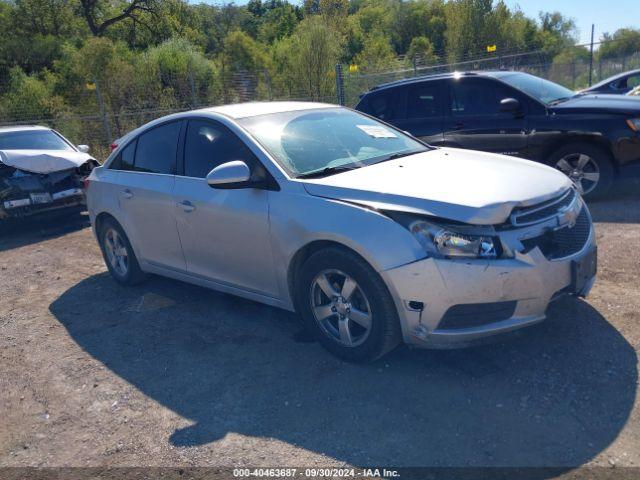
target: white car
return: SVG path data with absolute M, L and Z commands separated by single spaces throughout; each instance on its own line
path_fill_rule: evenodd
M 542 322 L 549 303 L 562 295 L 586 296 L 594 283 L 597 254 L 590 212 L 568 178 L 555 169 L 529 161 L 480 152 L 431 147 L 396 129 L 351 109 L 316 103 L 275 102 L 231 105 L 181 113 L 160 118 L 130 133 L 114 150 L 103 167 L 95 168 L 88 180 L 88 210 L 109 271 L 118 283 L 131 284 L 141 281 L 147 272 L 182 280 L 297 312 L 329 351 L 350 361 L 366 361 L 378 358 L 402 341 L 415 346 L 434 346 L 470 340 Z
M 39 126 L 13 126 L 0 128 L 0 219 L 29 216 L 34 214 L 64 209 L 84 210 L 85 200 L 83 186 L 84 180 L 98 163 L 88 152 L 89 147 L 85 145 L 75 146 L 60 134 L 50 128 Z

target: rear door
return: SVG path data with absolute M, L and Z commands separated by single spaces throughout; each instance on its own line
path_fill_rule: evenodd
M 191 119 L 188 123 L 184 147 L 184 167 L 176 179 L 174 201 L 180 238 L 186 260 L 187 270 L 190 274 L 273 297 L 279 296 L 269 233 L 269 194 L 274 193 L 267 190 L 255 188 L 223 189 L 209 187 L 205 177 L 216 166 L 230 161 L 241 160 L 248 164 L 254 176 L 258 177 L 267 173 L 258 160 L 240 138 L 224 125 L 211 119 Z
M 449 91 L 448 109 L 444 129 L 444 141 L 449 146 L 525 157 L 527 148 L 527 134 L 526 125 L 527 103 L 523 96 L 516 91 L 492 79 L 477 77 L 464 77 L 448 79 Z M 500 101 L 505 98 L 515 98 L 521 102 L 522 110 L 519 114 L 500 112 Z
M 432 145 L 442 144 L 444 139 L 443 130 L 445 99 L 447 95 L 446 84 L 442 81 L 426 81 L 397 88 L 402 91 L 398 99 L 401 106 L 397 115 L 392 121 L 395 126 Z
M 180 244 L 176 224 L 173 191 L 175 180 L 177 149 L 182 126 L 181 120 L 160 125 L 143 133 L 125 147 L 120 157 L 120 170 L 118 192 L 119 203 L 123 216 L 123 227 L 140 256 L 149 263 L 181 271 L 185 271 L 185 263 Z

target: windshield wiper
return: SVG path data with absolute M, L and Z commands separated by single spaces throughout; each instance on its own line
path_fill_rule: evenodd
M 404 157 L 423 152 L 428 151 L 427 149 L 423 150 L 415 150 L 409 151 L 399 152 L 386 156 L 374 163 L 375 164 L 384 162 Z
M 322 169 L 309 172 L 298 175 L 296 178 L 317 178 L 331 175 L 355 169 L 360 168 L 360 166 L 348 165 L 350 166 L 341 165 L 343 166 L 326 167 Z

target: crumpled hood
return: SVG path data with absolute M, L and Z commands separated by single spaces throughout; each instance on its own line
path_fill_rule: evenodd
M 71 151 L 49 150 L 0 150 L 0 161 L 6 165 L 21 170 L 33 173 L 44 174 L 72 169 L 80 166 L 90 160 L 95 160 L 92 156 L 86 153 Z
M 571 182 L 567 176 L 552 168 L 535 162 L 494 154 L 460 149 L 440 148 L 434 150 L 318 179 L 303 180 L 304 188 L 312 195 L 355 203 L 377 209 L 402 211 L 423 214 L 478 225 L 500 224 L 506 221 L 514 207 L 532 205 L 554 197 L 570 188 Z

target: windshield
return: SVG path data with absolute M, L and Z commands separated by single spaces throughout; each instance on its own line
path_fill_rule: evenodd
M 381 161 L 428 150 L 423 144 L 383 124 L 365 116 L 344 108 L 323 108 L 262 115 L 243 119 L 239 122 L 265 147 L 289 174 L 296 177 L 309 176 L 315 173 L 331 174 L 344 169 L 358 168 Z
M 497 72 L 490 74 L 493 76 L 517 89 L 522 91 L 548 105 L 569 99 L 577 95 L 573 91 L 558 84 L 526 73 L 510 72 Z
M 0 150 L 12 150 L 16 149 L 39 150 L 60 150 L 73 151 L 74 149 L 58 135 L 52 131 L 48 130 L 23 130 L 21 131 L 4 132 L 0 133 Z

